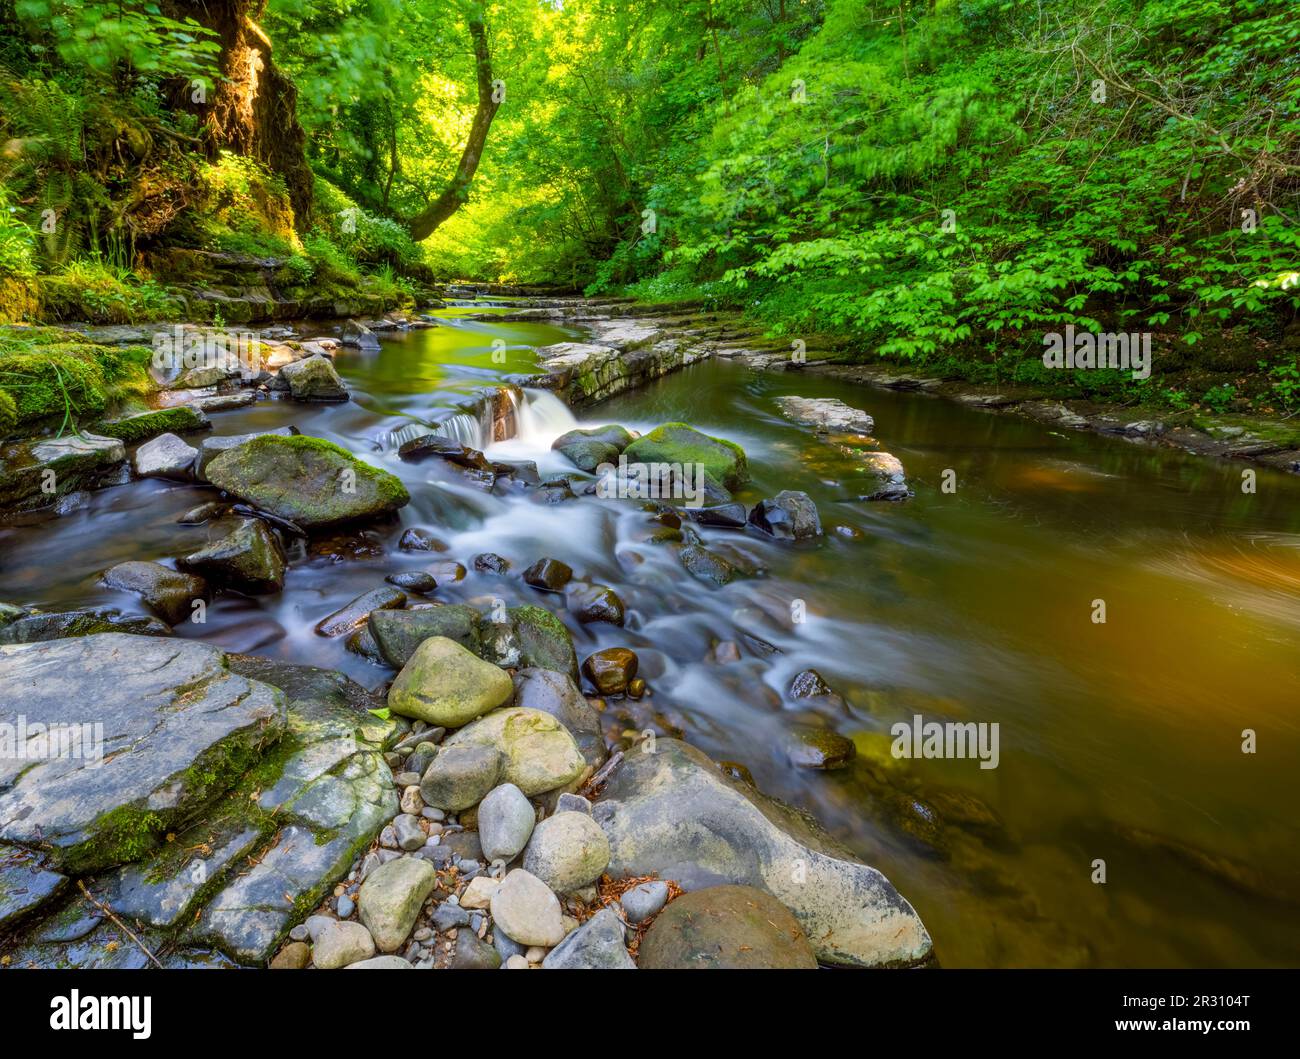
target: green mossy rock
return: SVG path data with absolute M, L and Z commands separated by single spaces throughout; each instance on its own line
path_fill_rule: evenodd
M 408 664 L 420 644 L 432 637 L 443 637 L 452 640 L 475 654 L 480 654 L 480 616 L 474 608 L 465 604 L 440 604 L 432 606 L 405 610 L 384 610 L 371 612 L 368 623 L 373 638 L 384 660 L 399 670 Z
M 204 468 L 209 483 L 262 509 L 309 530 L 376 518 L 392 513 L 409 502 L 410 495 L 398 477 L 365 463 L 332 442 L 310 437 L 262 435 L 216 457 Z
M 423 641 L 395 679 L 388 695 L 388 706 L 393 713 L 447 727 L 462 726 L 509 701 L 513 695 L 513 683 L 505 671 L 479 658 L 451 639 L 435 636 Z
M 572 735 L 557 718 L 537 710 L 514 707 L 494 711 L 468 725 L 446 740 L 442 746 L 493 746 L 507 757 L 506 769 L 500 781 L 514 784 L 529 797 L 562 787 L 578 778 L 587 766 Z
M 734 489 L 748 481 L 749 475 L 746 456 L 742 448 L 733 442 L 703 434 L 685 423 L 666 423 L 630 444 L 623 452 L 629 463 L 701 464 L 708 475 L 729 489 Z
M 553 442 L 552 449 L 558 451 L 582 470 L 592 472 L 602 463 L 615 463 L 622 452 L 633 442 L 633 436 L 619 424 L 595 428 L 572 430 L 562 435 Z
M 93 429 L 98 435 L 114 438 L 130 443 L 154 437 L 166 433 L 178 433 L 207 428 L 211 423 L 202 412 L 192 406 L 182 405 L 175 407 L 148 411 L 110 422 L 101 423 Z
M 509 608 L 508 614 L 512 622 L 520 651 L 519 666 L 546 669 L 568 674 L 576 680 L 578 675 L 577 658 L 570 633 L 561 620 L 545 608 L 529 605 Z

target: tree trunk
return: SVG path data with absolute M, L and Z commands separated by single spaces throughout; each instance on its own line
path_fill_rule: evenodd
M 295 226 L 302 232 L 310 226 L 313 176 L 305 156 L 305 135 L 296 115 L 297 88 L 273 65 L 271 44 L 257 22 L 264 12 L 267 0 L 206 0 L 202 4 L 175 0 L 167 5 L 167 14 L 175 18 L 191 17 L 216 32 L 221 45 L 218 83 L 211 87 L 207 101 L 194 107 L 203 122 L 202 139 L 212 156 L 222 149 L 260 161 L 284 179 L 294 212 Z
M 437 198 L 408 223 L 412 238 L 418 241 L 426 239 L 467 201 L 470 187 L 480 161 L 492 121 L 501 103 L 494 97 L 493 78 L 485 24 L 480 13 L 470 15 L 469 27 L 474 46 L 477 81 L 478 102 L 470 132 L 455 174 L 447 187 Z

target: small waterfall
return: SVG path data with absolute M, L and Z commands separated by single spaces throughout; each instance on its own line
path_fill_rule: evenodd
M 470 448 L 483 450 L 494 444 L 511 442 L 524 449 L 548 449 L 553 438 L 577 426 L 577 421 L 567 407 L 552 392 L 536 389 L 521 390 L 511 385 L 482 389 L 473 402 L 433 423 L 412 422 L 389 432 L 382 441 L 383 449 L 391 450 L 414 438 L 433 433 L 448 437 Z
M 516 407 L 517 438 L 526 444 L 548 447 L 556 437 L 578 426 L 578 422 L 568 407 L 550 391 L 537 389 L 522 390 L 522 400 Z

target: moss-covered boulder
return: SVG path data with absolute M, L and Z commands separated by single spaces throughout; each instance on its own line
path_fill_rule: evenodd
M 668 423 L 660 426 L 630 444 L 623 453 L 629 463 L 660 464 L 701 465 L 708 476 L 729 489 L 736 489 L 749 479 L 746 455 L 741 447 L 733 442 L 707 435 L 683 423 Z
M 18 421 L 17 406 L 12 396 L 7 392 L 0 390 L 0 442 L 14 432 Z
M 94 428 L 97 434 L 118 439 L 129 444 L 166 433 L 181 433 L 211 427 L 206 415 L 198 409 L 189 405 L 180 405 L 174 407 L 147 411 L 109 422 L 101 423 Z
M 56 328 L 34 327 L 0 328 L 0 391 L 7 392 L 14 403 L 15 418 L 19 428 L 34 428 L 46 422 L 59 422 L 70 410 L 79 416 L 98 417 L 129 401 L 142 399 L 157 389 L 147 369 L 153 352 L 145 346 L 107 346 L 88 341 L 84 335 Z
M 567 674 L 576 680 L 578 675 L 577 658 L 570 633 L 561 620 L 547 609 L 538 606 L 529 605 L 509 608 L 508 613 L 519 649 L 519 666 L 551 670 Z
M 602 463 L 615 463 L 618 457 L 633 441 L 632 435 L 620 425 L 611 425 L 602 427 L 572 430 L 562 435 L 552 443 L 552 449 L 558 451 L 582 470 L 592 472 Z
M 420 644 L 432 637 L 443 637 L 451 640 L 475 654 L 480 654 L 480 616 L 474 608 L 464 604 L 440 604 L 407 610 L 377 610 L 370 613 L 369 628 L 383 659 L 396 668 L 401 669 L 409 662 Z
M 311 530 L 380 517 L 392 513 L 409 502 L 409 493 L 397 477 L 360 460 L 336 444 L 314 437 L 261 435 L 216 457 L 204 468 L 209 483 L 279 517 Z
M 445 637 L 432 637 L 422 642 L 392 684 L 388 697 L 389 708 L 395 713 L 441 726 L 454 727 L 462 726 L 509 701 L 513 694 L 513 683 L 505 671 L 479 658 L 454 641 Z

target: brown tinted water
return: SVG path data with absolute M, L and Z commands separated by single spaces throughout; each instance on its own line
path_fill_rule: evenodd
M 341 353 L 337 362 L 355 397 L 348 405 L 309 408 L 280 400 L 213 417 L 218 434 L 295 423 L 403 476 L 414 497 L 398 521 L 365 532 L 370 555 L 345 559 L 296 551 L 284 593 L 270 598 L 222 597 L 209 608 L 207 625 L 177 628 L 228 647 L 339 668 L 371 687 L 389 675 L 311 631 L 316 621 L 395 570 L 422 568 L 431 557 L 398 552 L 400 531 L 415 524 L 433 529 L 462 563 L 489 549 L 512 560 L 512 574 L 439 585 L 436 599 L 543 603 L 563 614 L 562 598 L 533 592 L 516 574 L 544 554 L 617 589 L 628 605 L 627 627 L 570 625 L 580 658 L 601 646 L 626 645 L 638 651 L 653 698 L 610 707 L 611 727 L 678 729 L 713 756 L 747 765 L 761 788 L 802 806 L 888 876 L 924 917 L 945 966 L 1214 966 L 1294 964 L 1300 957 L 1300 479 L 1260 469 L 1256 494 L 1242 493 L 1241 465 L 1201 460 L 1123 440 L 1054 432 L 1032 421 L 975 411 L 940 400 L 719 363 L 704 363 L 584 414 L 584 423 L 620 422 L 637 430 L 680 419 L 743 444 L 755 479 L 744 500 L 800 488 L 816 499 L 827 534 L 817 545 L 790 547 L 734 531 L 706 530 L 707 543 L 756 568 L 756 575 L 718 589 L 690 579 L 638 503 L 584 498 L 550 506 L 529 491 L 490 496 L 442 468 L 397 461 L 388 434 L 414 421 L 441 423 L 474 388 L 533 365 L 530 347 L 575 336 L 555 326 L 462 321 L 385 341 L 379 354 Z M 135 602 L 95 584 L 99 571 L 123 559 L 168 559 L 204 544 L 206 530 L 175 526 L 176 515 L 211 495 L 201 488 L 146 481 L 97 492 L 64 516 L 0 528 L 0 598 L 37 606 Z M 780 417 L 776 396 L 835 396 L 874 415 L 881 444 L 903 460 L 917 496 L 902 505 L 855 501 L 869 487 L 855 457 Z M 999 767 L 982 771 L 974 760 L 895 760 L 890 726 L 915 716 L 999 724 Z M 544 471 L 572 471 L 548 446 L 573 420 L 549 395 L 533 393 L 521 411 L 525 436 L 490 451 L 538 460 Z M 858 743 L 858 760 L 841 772 L 805 773 L 787 763 L 787 732 L 804 723 L 832 726 Z M 849 702 L 844 713 L 802 714 L 785 693 L 793 674 L 814 665 Z M 716 640 L 741 644 L 739 661 L 710 661 Z M 1258 753 L 1242 754 L 1242 730 L 1257 732 Z M 1106 601 L 1106 624 L 1092 622 L 1096 599 Z M 956 492 L 941 491 L 945 470 L 956 471 Z M 504 364 L 493 358 L 493 339 L 508 343 Z M 1094 861 L 1105 861 L 1106 883 L 1093 883 Z

